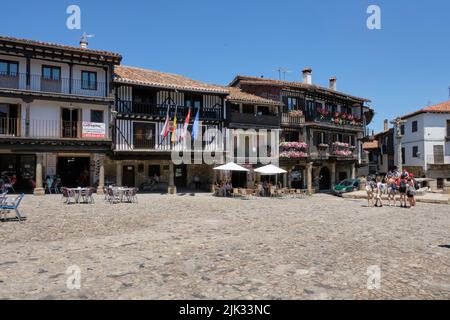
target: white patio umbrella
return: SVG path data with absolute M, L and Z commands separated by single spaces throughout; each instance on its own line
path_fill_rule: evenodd
M 287 173 L 287 171 L 276 166 L 271 164 L 254 170 L 257 174 L 258 173 L 262 176 L 275 176 L 275 183 L 278 184 L 278 175 Z
M 260 174 L 261 175 L 273 175 L 284 174 L 288 172 L 276 166 L 271 164 L 254 170 L 256 172 Z
M 249 170 L 233 162 L 231 162 L 224 165 L 214 168 L 214 170 L 225 171 L 236 171 L 245 172 L 249 172 Z
M 249 173 L 247 172 L 251 171 L 233 162 L 231 162 L 224 165 L 214 168 L 214 170 L 232 172 L 245 172 Z

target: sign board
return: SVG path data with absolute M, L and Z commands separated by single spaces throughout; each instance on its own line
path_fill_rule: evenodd
M 82 138 L 97 138 L 102 139 L 106 138 L 106 127 L 104 123 L 83 122 L 82 125 Z

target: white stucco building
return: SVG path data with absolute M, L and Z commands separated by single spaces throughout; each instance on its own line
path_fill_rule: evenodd
M 402 128 L 402 160 L 404 167 L 417 175 L 437 179 L 438 187 L 442 187 L 446 181 L 450 181 L 450 101 L 448 101 L 437 105 L 428 107 L 402 117 L 402 120 L 406 121 Z M 395 158 L 395 164 L 398 161 L 396 153 Z M 394 143 L 396 148 L 397 141 L 395 139 Z

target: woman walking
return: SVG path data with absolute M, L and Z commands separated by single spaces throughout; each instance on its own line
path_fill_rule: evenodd
M 382 196 L 384 192 L 384 185 L 382 182 L 381 178 L 377 178 L 376 188 L 375 197 L 376 197 L 375 202 L 375 207 L 383 207 L 382 198 Z
M 368 178 L 368 181 L 366 187 L 367 197 L 368 203 L 368 207 L 370 207 L 374 205 L 374 194 L 376 189 L 376 185 L 372 178 Z

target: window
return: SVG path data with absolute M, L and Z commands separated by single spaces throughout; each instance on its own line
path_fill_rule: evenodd
M 14 77 L 18 75 L 18 63 L 16 62 L 7 61 L 3 60 L 0 60 L 0 76 L 12 76 Z
M 82 71 L 82 79 L 81 88 L 84 90 L 97 90 L 97 73 L 95 72 L 86 71 Z
M 230 106 L 231 108 L 231 112 L 238 113 L 240 112 L 240 105 L 238 104 L 231 103 Z
M 203 100 L 201 95 L 185 95 L 185 105 L 186 107 L 190 107 L 196 109 L 198 109 L 202 107 L 202 102 Z
M 418 123 L 417 121 L 413 121 L 412 124 L 412 131 L 413 133 L 418 131 Z
M 52 66 L 42 66 L 42 76 L 44 80 L 48 80 L 59 81 L 61 80 L 61 69 L 60 67 Z
M 102 110 L 91 110 L 91 122 L 94 123 L 103 123 L 104 121 L 104 114 Z
M 412 150 L 412 157 L 414 158 L 418 158 L 418 153 L 419 151 L 418 146 L 414 146 Z
M 288 111 L 298 110 L 299 108 L 299 106 L 298 99 L 296 98 L 289 97 L 288 100 Z
M 156 141 L 156 127 L 154 123 L 134 123 L 133 125 L 134 135 L 133 133 L 134 148 L 139 149 L 154 149 Z
M 450 120 L 447 120 L 447 137 L 450 138 Z
M 406 164 L 406 155 L 405 148 L 402 148 L 402 164 Z
M 405 133 L 405 125 L 401 125 L 400 129 L 401 133 L 401 135 L 404 135 Z
M 243 105 L 243 113 L 246 114 L 254 114 L 255 112 L 255 107 L 252 105 Z

